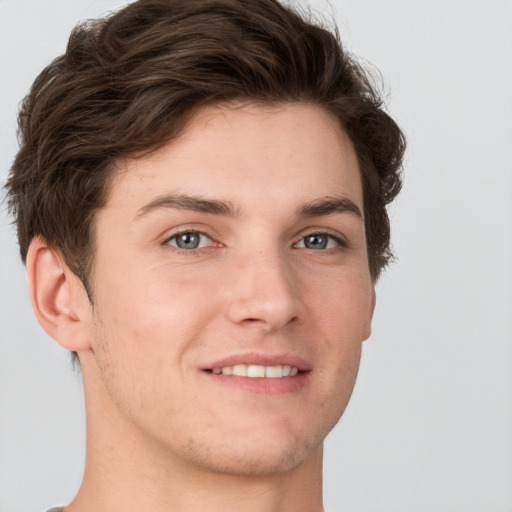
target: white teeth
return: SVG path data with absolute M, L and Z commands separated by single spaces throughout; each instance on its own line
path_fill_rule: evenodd
M 242 364 L 238 364 L 240 365 L 235 365 L 232 367 L 233 373 L 233 375 L 247 377 L 247 366 Z
M 261 366 L 253 365 L 249 365 L 247 368 L 247 376 L 250 377 L 258 377 L 260 378 L 265 377 L 265 367 Z
M 297 367 L 293 367 L 286 365 L 269 366 L 251 365 L 240 364 L 236 365 L 219 368 L 215 368 L 211 371 L 216 374 L 231 375 L 253 378 L 278 378 L 298 375 L 299 371 Z
M 269 366 L 265 367 L 265 376 L 269 378 L 279 378 L 283 376 L 283 367 L 281 366 Z

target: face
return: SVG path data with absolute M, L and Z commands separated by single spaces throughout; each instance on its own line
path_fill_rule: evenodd
M 197 114 L 181 137 L 149 156 L 120 163 L 107 204 L 97 213 L 95 258 L 92 279 L 94 302 L 88 325 L 91 347 L 101 380 L 114 409 L 140 433 L 167 451 L 176 460 L 212 471 L 242 474 L 262 474 L 293 469 L 320 450 L 322 441 L 341 416 L 354 386 L 363 340 L 369 336 L 373 305 L 373 287 L 367 261 L 361 184 L 354 148 L 336 120 L 319 107 L 294 104 L 273 107 L 249 106 L 211 106 Z

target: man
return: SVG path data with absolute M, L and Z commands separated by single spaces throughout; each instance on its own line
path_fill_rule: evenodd
M 369 337 L 375 301 L 374 284 L 389 258 L 389 225 L 385 207 L 400 190 L 399 171 L 405 143 L 399 128 L 385 112 L 364 71 L 343 51 L 336 37 L 273 0 L 140 0 L 107 19 L 83 25 L 73 32 L 66 52 L 41 73 L 25 101 L 20 116 L 21 146 L 7 185 L 10 207 L 16 219 L 22 258 L 26 262 L 32 306 L 42 327 L 78 359 L 83 377 L 87 420 L 87 457 L 82 487 L 64 511 L 321 511 L 322 442 L 343 413 L 356 379 L 362 342 Z

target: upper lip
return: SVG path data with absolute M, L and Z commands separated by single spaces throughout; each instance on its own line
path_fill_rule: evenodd
M 238 354 L 219 359 L 203 369 L 208 370 L 217 368 L 221 368 L 240 364 L 264 366 L 279 366 L 277 365 L 296 367 L 302 371 L 306 371 L 311 370 L 311 366 L 306 360 L 299 356 L 290 353 L 270 354 L 266 354 L 254 352 L 250 352 L 248 353 Z

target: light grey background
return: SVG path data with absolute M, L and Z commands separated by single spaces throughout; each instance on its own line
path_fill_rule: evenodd
M 512 2 L 508 0 L 473 1 L 335 0 L 331 2 L 346 46 L 379 68 L 391 93 L 389 107 L 407 134 L 409 142 L 404 192 L 391 211 L 394 246 L 399 259 L 378 283 L 378 298 L 373 337 L 365 343 L 361 371 L 353 397 L 344 418 L 326 442 L 325 501 L 328 510 L 362 512 L 512 512 L 512 29 Z M 84 452 L 84 419 L 80 377 L 71 371 L 68 356 L 38 326 L 28 303 L 24 270 L 18 258 L 15 236 L 4 211 L 0 212 L 0 512 L 30 512 L 70 501 L 80 484 Z M 0 182 L 4 181 L 16 148 L 16 107 L 38 72 L 64 49 L 71 28 L 81 19 L 95 17 L 124 3 L 115 0 L 79 1 L 0 0 Z M 324 0 L 310 1 L 321 10 L 332 10 Z

